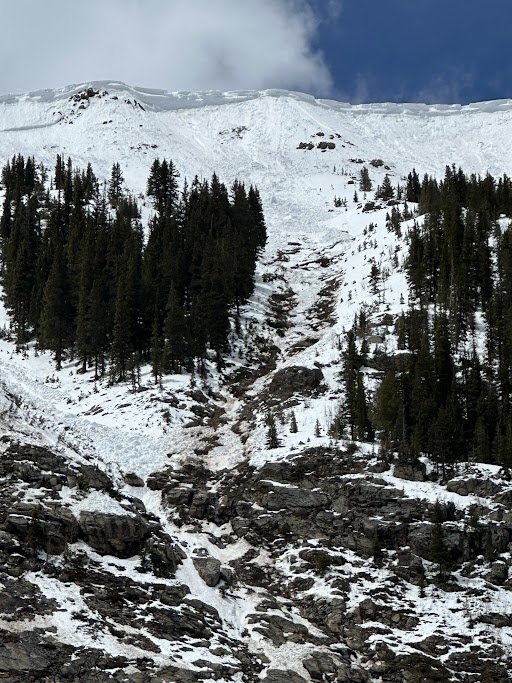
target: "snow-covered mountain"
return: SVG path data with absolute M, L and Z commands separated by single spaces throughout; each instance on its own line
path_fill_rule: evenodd
M 172 159 L 183 178 L 218 176 L 228 185 L 236 178 L 259 186 L 270 239 L 258 266 L 256 291 L 244 311 L 241 335 L 223 375 L 213 370 L 204 381 L 184 375 L 165 377 L 162 387 L 155 387 L 148 369 L 142 376 L 143 390 L 133 394 L 130 386 L 95 383 L 70 360 L 59 374 L 54 372 L 51 357 L 31 350 L 22 356 L 8 339 L 0 341 L 1 458 L 0 531 L 0 681 L 267 681 L 271 683 L 314 681 L 502 681 L 512 661 L 510 556 L 507 547 L 512 486 L 499 477 L 498 467 L 470 464 L 446 485 L 417 474 L 380 459 L 377 447 L 332 440 L 328 433 L 341 393 L 339 366 L 342 339 L 363 307 L 369 318 L 371 353 L 394 353 L 393 317 L 407 305 L 408 287 L 401 266 L 405 247 L 386 227 L 388 206 L 359 191 L 359 173 L 366 165 L 376 186 L 388 175 L 396 187 L 412 169 L 442 177 L 447 164 L 460 166 L 468 173 L 511 174 L 512 100 L 458 106 L 406 104 L 350 105 L 284 91 L 171 93 L 102 82 L 0 98 L 0 162 L 18 154 L 33 156 L 52 172 L 58 153 L 84 168 L 89 161 L 98 175 L 108 179 L 113 162 L 119 162 L 128 188 L 140 197 L 145 221 L 153 211 L 145 196 L 147 175 L 155 157 Z M 454 512 L 445 530 L 465 559 L 449 586 L 438 586 L 426 552 L 431 532 L 430 511 L 437 500 Z M 492 565 L 473 551 L 476 513 L 503 551 Z M 281 447 L 268 449 L 266 411 L 283 416 L 277 426 Z M 372 262 L 387 274 L 385 286 L 376 294 L 369 285 Z M 381 560 L 376 563 L 374 541 L 381 524 L 387 531 Z M 294 411 L 298 430 L 291 433 L 288 419 Z

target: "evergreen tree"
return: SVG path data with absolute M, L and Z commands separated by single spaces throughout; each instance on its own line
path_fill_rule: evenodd
M 386 174 L 383 181 L 382 185 L 378 187 L 375 196 L 377 199 L 381 199 L 388 200 L 394 198 L 395 192 L 388 174 Z
M 278 437 L 276 421 L 273 414 L 269 414 L 267 421 L 268 429 L 266 439 L 266 446 L 268 450 L 271 450 L 280 447 L 280 441 Z
M 54 352 L 56 366 L 56 370 L 61 370 L 65 349 L 72 335 L 73 323 L 71 304 L 69 297 L 69 283 L 63 250 L 62 246 L 57 246 L 49 277 L 44 288 L 43 303 L 39 324 L 40 328 L 40 341 L 42 346 Z
M 117 207 L 119 204 L 124 192 L 123 188 L 124 180 L 120 165 L 117 161 L 112 166 L 108 192 L 108 197 L 112 207 Z
M 367 192 L 371 191 L 373 186 L 369 173 L 368 168 L 364 165 L 360 172 L 359 189 L 363 192 Z

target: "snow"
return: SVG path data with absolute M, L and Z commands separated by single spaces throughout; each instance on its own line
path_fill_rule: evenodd
M 242 398 L 236 398 L 226 390 L 227 374 L 212 373 L 204 384 L 186 374 L 165 378 L 162 389 L 154 386 L 148 367 L 143 369 L 141 392 L 79 374 L 73 361 L 56 374 L 49 353 L 17 353 L 12 342 L 0 340 L 0 429 L 30 442 L 44 444 L 80 463 L 96 464 L 111 475 L 124 494 L 139 498 L 187 554 L 174 579 L 158 579 L 162 584 L 186 583 L 194 597 L 217 609 L 225 633 L 235 639 L 245 639 L 253 653 L 267 656 L 271 666 L 305 675 L 301 662 L 310 647 L 291 643 L 276 649 L 248 623 L 266 593 L 263 589 L 232 588 L 223 595 L 200 580 L 191 557 L 205 552 L 225 565 L 244 556 L 252 547 L 244 539 L 224 546 L 214 541 L 231 529 L 203 522 L 200 531 L 174 524 L 157 491 L 123 485 L 122 474 L 135 471 L 140 477 L 202 457 L 210 470 L 232 470 L 243 461 L 260 468 L 265 462 L 291 459 L 307 446 L 330 446 L 329 428 L 340 399 L 339 361 L 345 335 L 362 309 L 367 313 L 374 335 L 386 334 L 387 348 L 397 350 L 394 332 L 381 326 L 384 313 L 398 314 L 408 306 L 408 286 L 401 267 L 406 245 L 385 227 L 388 207 L 362 212 L 366 199 L 357 186 L 362 158 L 376 187 L 388 172 L 395 187 L 411 170 L 443 176 L 445 165 L 455 163 L 469 173 L 511 174 L 512 100 L 458 106 L 405 104 L 350 105 L 285 91 L 178 93 L 135 88 L 116 82 L 93 82 L 50 91 L 0 97 L 0 162 L 4 163 L 15 153 L 33 155 L 51 170 L 59 153 L 83 168 L 90 161 L 99 178 L 109 178 L 112 163 L 119 161 L 128 187 L 137 194 L 145 192 L 147 175 L 155 157 L 172 159 L 183 178 L 208 177 L 215 171 L 228 186 L 236 177 L 259 186 L 270 238 L 257 270 L 255 292 L 242 314 L 242 339 L 236 343 L 230 360 L 234 370 L 251 364 L 256 368 L 262 339 L 255 341 L 254 325 L 263 340 L 276 346 L 276 369 L 299 365 L 322 368 L 326 391 L 294 405 L 298 433 L 289 433 L 289 408 L 276 424 L 284 446 L 269 451 L 266 447 L 266 408 L 257 400 L 269 383 L 268 375 L 258 378 Z M 493 627 L 481 623 L 467 631 L 482 609 L 476 599 L 460 605 L 459 596 L 427 587 L 427 599 L 419 599 L 419 588 L 412 586 L 391 600 L 396 610 L 404 600 L 420 619 L 417 629 L 372 635 L 373 641 L 384 640 L 402 652 L 429 635 L 462 631 L 481 644 Z M 95 620 L 77 588 L 43 575 L 30 574 L 26 577 L 59 605 L 55 615 L 15 624 L 0 619 L 0 627 L 20 630 L 55 627 L 60 641 L 133 657 L 147 656 L 146 652 L 121 642 L 106 631 L 87 630 L 73 615 L 80 612 Z M 339 596 L 332 579 L 338 576 L 353 578 L 347 607 L 350 611 L 379 586 L 390 591 L 389 574 L 343 548 L 343 565 L 320 576 L 309 569 L 302 572 L 316 581 L 308 593 L 334 600 Z M 403 481 L 389 471 L 377 476 L 413 499 L 454 503 L 459 510 L 488 503 L 482 498 L 451 493 L 439 483 Z M 99 490 L 79 495 L 64 486 L 59 497 L 75 511 L 98 511 L 127 515 L 125 507 Z M 148 584 L 155 578 L 137 570 L 140 559 L 101 557 L 83 544 L 74 544 L 70 552 L 87 551 L 88 557 L 113 575 Z M 225 425 L 192 427 L 190 389 L 199 388 L 224 412 Z M 190 668 L 197 658 L 218 661 L 205 647 L 194 645 L 187 654 L 144 632 L 161 650 L 150 655 L 159 663 L 180 662 Z M 268 325 L 270 296 L 289 290 L 295 293 L 288 317 L 292 326 L 282 338 Z M 511 593 L 499 588 L 485 611 L 512 611 Z M 289 547 L 275 565 L 284 579 L 295 577 L 292 559 L 298 549 Z M 369 280 L 372 261 L 389 274 L 373 293 Z M 301 142 L 333 141 L 335 150 L 297 150 Z M 91 86 L 103 95 L 75 103 L 69 99 Z M 497 477 L 498 468 L 479 464 L 470 476 Z M 281 603 L 279 613 L 314 628 Z M 457 576 L 458 582 L 485 589 L 485 581 Z M 238 434 L 232 428 L 249 400 L 252 408 L 240 423 Z M 253 562 L 264 566 L 276 561 L 263 551 Z M 360 451 L 371 461 L 373 446 L 358 444 Z M 374 168 L 369 162 L 380 157 L 388 168 Z M 144 220 L 153 213 L 148 201 L 142 207 Z M 8 326 L 7 312 L 0 309 L 0 326 Z M 335 196 L 346 200 L 347 207 L 334 207 Z M 368 389 L 374 388 L 371 371 L 365 371 Z M 383 346 L 375 341 L 370 353 Z M 328 303 L 328 315 L 318 304 Z M 196 456 L 208 444 L 207 455 Z M 308 338 L 312 344 L 296 348 Z M 356 188 L 360 202 L 352 201 Z

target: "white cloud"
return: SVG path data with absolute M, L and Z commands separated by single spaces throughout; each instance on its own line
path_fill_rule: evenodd
M 307 0 L 163 0 L 90 0 L 86 3 L 75 3 L 68 0 L 47 0 L 43 3 L 30 0 L 18 0 L 15 4 L 0 0 L 3 32 L 0 44 L 0 92 L 18 92 L 91 80 L 114 79 L 141 86 L 167 88 L 171 90 L 293 88 L 327 95 L 332 85 L 331 76 L 321 54 L 312 47 L 320 19 Z M 328 9 L 336 15 L 340 0 L 329 0 Z

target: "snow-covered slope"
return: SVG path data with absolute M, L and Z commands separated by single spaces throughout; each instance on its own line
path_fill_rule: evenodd
M 153 386 L 149 371 L 142 372 L 143 391 L 133 394 L 129 385 L 112 387 L 79 374 L 71 360 L 56 374 L 48 354 L 17 354 L 10 341 L 0 341 L 0 381 L 3 470 L 0 549 L 15 559 L 0 580 L 0 634 L 11 634 L 0 649 L 0 673 L 30 670 L 34 680 L 61 680 L 44 653 L 48 633 L 60 646 L 55 661 L 67 670 L 75 661 L 67 648 L 78 647 L 80 667 L 65 680 L 188 681 L 208 679 L 278 683 L 317 680 L 390 681 L 477 680 L 487 662 L 511 662 L 512 641 L 508 633 L 511 587 L 500 568 L 511 560 L 504 551 L 496 568 L 470 557 L 447 590 L 435 584 L 435 569 L 422 554 L 429 531 L 429 510 L 436 499 L 454 506 L 451 535 L 464 546 L 475 510 L 502 530 L 509 485 L 499 480 L 497 468 L 469 466 L 449 487 L 430 480 L 412 482 L 366 445 L 333 444 L 327 432 L 340 397 L 340 339 L 363 307 L 374 332 L 371 351 L 394 344 L 387 320 L 407 305 L 407 285 L 400 267 L 403 245 L 385 226 L 387 206 L 363 213 L 364 198 L 358 187 L 359 170 L 366 165 L 376 186 L 388 172 L 395 186 L 412 170 L 441 176 L 448 163 L 479 174 L 512 173 L 512 100 L 456 106 L 378 104 L 353 106 L 283 91 L 231 93 L 168 93 L 103 82 L 0 98 L 0 164 L 15 154 L 33 155 L 52 171 L 57 153 L 70 156 L 77 167 L 91 163 L 97 175 L 108 179 L 113 162 L 120 162 L 127 185 L 144 202 L 146 179 L 155 157 L 172 159 L 184 178 L 219 176 L 227 185 L 237 177 L 260 188 L 269 234 L 268 246 L 258 266 L 256 290 L 243 315 L 242 333 L 223 376 L 214 371 L 203 381 L 185 375 L 165 378 L 162 388 Z M 372 562 L 372 533 L 388 515 L 392 519 L 383 566 Z M 51 528 L 58 553 L 28 552 L 39 524 Z M 267 449 L 266 410 L 282 414 L 279 448 Z M 295 368 L 307 368 L 312 384 L 297 396 L 278 379 L 293 383 Z M 372 262 L 389 275 L 377 297 L 368 281 Z M 31 598 L 41 603 L 34 620 L 25 607 Z M 289 415 L 293 408 L 299 431 L 290 434 Z M 54 454 L 43 457 L 34 445 Z M 347 201 L 335 208 L 334 197 Z
M 184 176 L 209 176 L 214 168 L 227 183 L 237 176 L 258 184 L 264 197 L 272 237 L 302 234 L 322 240 L 321 227 L 325 227 L 326 212 L 334 193 L 341 195 L 345 186 L 332 172 L 333 167 L 353 171 L 359 168 L 349 160 L 381 158 L 397 178 L 415 168 L 421 173 L 443 174 L 446 164 L 459 164 L 468 172 L 500 174 L 510 167 L 509 147 L 512 141 L 512 101 L 490 102 L 464 106 L 388 104 L 354 106 L 328 101 L 318 101 L 310 96 L 283 91 L 236 93 L 164 93 L 132 88 L 120 83 L 101 82 L 20 96 L 0 97 L 0 157 L 8 157 L 16 151 L 26 155 L 35 153 L 45 164 L 53 166 L 57 152 L 70 155 L 78 165 L 92 164 L 98 174 L 108 178 L 112 162 L 120 161 L 128 186 L 137 191 L 144 191 L 150 164 L 155 156 L 172 158 Z M 335 150 L 297 150 L 300 142 L 320 142 L 314 136 L 321 131 L 336 144 Z M 85 87 L 90 87 L 100 95 L 80 100 Z

